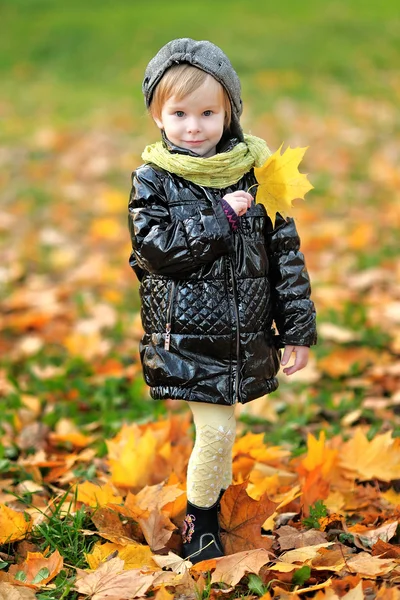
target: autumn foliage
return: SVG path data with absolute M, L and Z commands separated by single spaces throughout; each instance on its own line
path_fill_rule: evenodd
M 323 81 L 315 91 L 326 103 L 324 112 L 283 97 L 252 121 L 252 133 L 266 139 L 270 148 L 279 148 L 283 140 L 292 147 L 309 146 L 302 163 L 315 188 L 301 203 L 288 196 L 286 212 L 296 217 L 318 313 L 319 342 L 306 369 L 292 377 L 290 382 L 282 375 L 279 392 L 238 408 L 238 431 L 232 457 L 234 482 L 222 498 L 220 518 L 226 557 L 195 565 L 181 559 L 180 529 L 186 505 L 186 470 L 193 443 L 193 431 L 185 405 L 174 400 L 159 404 L 150 399 L 141 374 L 138 345 L 142 333 L 139 310 L 138 285 L 127 263 L 130 247 L 126 218 L 130 171 L 139 164 L 143 143 L 155 137 L 153 128 L 122 112 L 91 126 L 47 125 L 8 120 L 16 135 L 1 150 L 0 186 L 4 199 L 0 211 L 0 600 L 118 600 L 147 597 L 156 599 L 233 598 L 344 600 L 400 600 L 400 332 L 399 193 L 398 82 L 394 75 L 383 83 L 397 101 L 353 94 Z M 279 83 L 276 73 L 266 70 L 255 75 L 260 93 Z M 290 86 L 291 72 L 280 74 Z

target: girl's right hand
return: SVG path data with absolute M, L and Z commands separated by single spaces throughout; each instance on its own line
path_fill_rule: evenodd
M 229 203 L 232 208 L 238 216 L 243 216 L 247 211 L 250 207 L 253 201 L 253 196 L 249 193 L 243 190 L 239 190 L 232 193 L 227 194 L 222 198 Z

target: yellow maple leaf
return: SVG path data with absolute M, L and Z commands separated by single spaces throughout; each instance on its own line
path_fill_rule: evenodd
M 77 484 L 74 489 L 77 495 L 76 497 L 77 501 L 92 507 L 105 506 L 109 503 L 122 504 L 122 497 L 118 494 L 113 486 L 109 483 L 96 484 L 89 481 L 86 481 L 81 484 Z
M 111 473 L 111 479 L 113 484 L 122 488 L 137 487 L 142 487 L 148 484 L 153 472 L 153 467 L 156 454 L 157 440 L 150 429 L 145 430 L 142 435 L 140 428 L 135 423 L 130 426 L 124 425 L 120 431 L 114 439 L 106 441 L 109 452 L 109 461 Z
M 23 512 L 13 510 L 4 504 L 0 504 L 0 545 L 23 539 L 30 528 L 30 519 L 27 521 Z
M 376 435 L 373 439 L 369 440 L 364 432 L 361 428 L 357 428 L 352 438 L 345 442 L 340 451 L 340 465 L 346 469 L 346 477 L 367 480 L 376 478 L 382 481 L 389 482 L 400 478 L 400 445 L 397 438 L 392 438 L 392 431 L 388 431 L 382 434 Z
M 285 219 L 291 215 L 292 201 L 297 198 L 304 199 L 304 195 L 313 187 L 307 179 L 307 175 L 299 172 L 298 167 L 308 147 L 300 148 L 290 148 L 290 145 L 281 155 L 282 143 L 279 149 L 271 156 L 266 161 L 260 168 L 254 168 L 254 173 L 259 185 L 257 189 L 256 201 L 264 205 L 274 227 L 275 226 L 276 214 L 280 213 Z
M 159 570 L 159 568 L 152 558 L 153 555 L 149 547 L 135 542 L 130 543 L 125 546 L 111 542 L 102 543 L 98 541 L 92 548 L 91 553 L 85 554 L 86 559 L 91 569 L 95 570 L 103 563 L 108 561 L 111 555 L 117 556 L 124 561 L 124 570 L 136 569 L 146 567 L 154 571 Z

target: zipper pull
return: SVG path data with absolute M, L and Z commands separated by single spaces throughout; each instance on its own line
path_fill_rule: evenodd
M 170 345 L 171 327 L 171 323 L 167 323 L 166 326 L 165 340 L 164 347 L 165 350 L 169 351 Z

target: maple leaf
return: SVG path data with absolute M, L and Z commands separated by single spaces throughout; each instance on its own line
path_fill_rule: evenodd
M 180 489 L 179 484 L 169 485 L 165 485 L 163 482 L 158 484 L 144 487 L 136 496 L 136 503 L 139 507 L 149 511 L 154 510 L 162 510 L 164 506 L 170 503 L 172 504 L 178 497 L 185 495 L 184 490 Z
M 179 556 L 171 551 L 170 550 L 167 556 L 161 555 L 154 555 L 153 560 L 162 568 L 167 568 L 171 570 L 176 573 L 181 574 L 188 570 L 193 564 L 188 560 L 183 559 Z
M 270 561 L 269 552 L 261 548 L 237 553 L 217 559 L 215 569 L 212 575 L 211 583 L 216 583 L 223 582 L 228 585 L 235 586 L 242 578 L 247 573 L 253 573 L 258 574 L 262 566 Z
M 347 566 L 350 571 L 359 574 L 361 577 L 372 578 L 385 575 L 391 571 L 397 566 L 397 562 L 394 560 L 386 558 L 380 558 L 375 556 L 371 556 L 368 552 L 362 552 L 347 560 Z
M 153 555 L 149 547 L 135 542 L 124 545 L 108 542 L 104 543 L 98 542 L 93 546 L 91 554 L 84 554 L 91 569 L 95 570 L 113 554 L 117 552 L 119 558 L 124 561 L 124 570 L 136 569 L 145 567 L 154 570 L 158 570 L 157 566 L 153 559 Z
M 111 502 L 113 502 L 117 504 L 122 503 L 122 497 L 118 495 L 114 487 L 108 482 L 100 484 L 96 484 L 89 481 L 86 481 L 81 484 L 77 484 L 73 491 L 76 491 L 76 497 L 77 501 L 91 507 L 104 506 Z
M 12 565 L 7 574 L 15 576 L 19 574 L 18 581 L 22 581 L 24 585 L 30 585 L 34 587 L 41 587 L 50 581 L 59 574 L 63 566 L 63 558 L 57 550 L 48 557 L 45 557 L 42 553 L 36 552 L 28 552 L 26 560 L 22 564 Z
M 15 511 L 4 504 L 0 504 L 0 545 L 16 541 L 24 538 L 30 527 L 30 520 L 27 521 L 23 512 Z
M 304 195 L 313 187 L 307 179 L 307 175 L 299 172 L 298 167 L 308 147 L 291 149 L 290 146 L 281 155 L 282 144 L 278 150 L 271 156 L 266 161 L 260 168 L 254 168 L 254 173 L 259 185 L 258 186 L 256 197 L 256 201 L 264 205 L 274 227 L 275 226 L 276 214 L 280 213 L 285 219 L 291 215 L 292 201 L 297 198 L 304 199 Z
M 150 511 L 149 518 L 141 518 L 137 520 L 142 530 L 146 540 L 153 551 L 160 550 L 164 548 L 171 536 L 173 531 L 176 527 L 167 516 L 156 510 Z
M 126 600 L 141 597 L 143 597 L 154 581 L 155 575 L 153 574 L 144 573 L 139 569 L 124 571 L 124 561 L 117 557 L 103 564 L 95 571 L 90 573 L 77 569 L 78 577 L 76 581 L 74 589 L 81 594 L 90 596 L 91 600 Z
M 156 454 L 157 441 L 152 431 L 148 429 L 142 434 L 139 428 L 135 423 L 130 426 L 124 425 L 114 439 L 107 441 L 112 482 L 119 487 L 141 487 L 147 484 L 152 474 L 153 466 Z
M 261 529 L 262 525 L 267 518 L 273 514 L 274 510 L 277 505 L 268 498 L 267 494 L 264 494 L 259 501 L 254 500 L 247 495 L 246 488 L 249 482 L 245 482 L 237 485 L 230 486 L 223 496 L 221 503 L 221 526 L 226 531 L 222 535 L 225 551 L 227 554 L 231 554 L 242 551 L 262 548 L 267 549 L 271 548 L 272 542 L 269 538 L 261 535 Z
M 382 481 L 390 481 L 400 478 L 400 449 L 396 439 L 392 439 L 392 431 L 376 435 L 373 439 L 369 441 L 363 431 L 359 428 L 357 428 L 353 437 L 342 445 L 340 452 L 340 464 L 348 471 L 348 475 L 367 480 L 376 478 Z
M 8 583 L 0 583 L 0 600 L 35 600 L 36 596 L 34 590 L 28 588 L 16 587 Z

